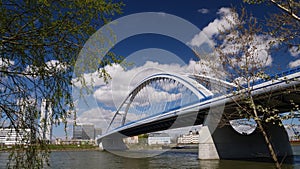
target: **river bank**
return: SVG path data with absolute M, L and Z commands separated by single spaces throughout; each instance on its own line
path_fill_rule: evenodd
M 96 146 L 92 145 L 85 144 L 87 145 L 56 145 L 53 144 L 49 145 L 44 149 L 46 149 L 50 151 L 93 151 L 98 150 L 100 149 Z M 0 152 L 10 152 L 17 149 L 20 150 L 28 148 L 28 146 L 4 146 L 0 148 Z
M 198 144 L 182 144 L 176 145 L 178 144 L 164 145 L 156 145 L 138 144 L 127 144 L 128 149 L 131 150 L 153 150 L 172 149 L 198 149 Z M 62 145 L 51 144 L 47 146 L 47 149 L 50 151 L 98 151 L 100 147 L 93 145 L 88 144 L 76 145 L 77 144 Z M 28 147 L 26 146 L 21 147 L 11 146 L 4 146 L 0 147 L 0 152 L 8 152 L 17 149 L 25 149 Z M 295 141 L 291 142 L 292 147 L 293 146 L 295 146 L 299 147 L 300 145 L 300 141 Z

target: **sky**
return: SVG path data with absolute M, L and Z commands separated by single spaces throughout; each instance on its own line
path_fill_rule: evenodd
M 91 123 L 105 131 L 105 129 L 113 116 L 115 111 L 135 85 L 147 76 L 158 72 L 162 72 L 183 74 L 201 72 L 210 73 L 210 69 L 199 65 L 199 58 L 195 56 L 193 50 L 203 53 L 210 52 L 215 44 L 212 38 L 219 34 L 220 27 L 231 28 L 224 18 L 231 19 L 232 17 L 229 8 L 233 6 L 241 7 L 245 6 L 248 12 L 262 21 L 264 17 L 270 13 L 278 12 L 277 8 L 271 6 L 261 5 L 248 5 L 239 0 L 187 0 L 183 1 L 173 0 L 154 0 L 150 1 L 144 0 L 126 0 L 122 15 L 112 16 L 113 24 L 109 25 L 116 34 L 116 42 L 110 47 L 110 50 L 124 57 L 123 65 L 118 64 L 114 64 L 104 67 L 113 78 L 106 84 L 102 79 L 97 77 L 96 73 L 92 70 L 85 74 L 88 84 L 94 82 L 90 86 L 93 92 L 87 95 L 82 99 L 78 99 L 78 94 L 75 90 L 81 87 L 79 84 L 74 86 L 74 95 L 78 113 L 77 123 Z M 266 49 L 261 45 L 259 58 L 269 59 L 265 66 L 273 73 L 280 71 L 289 69 L 300 65 L 300 61 L 299 52 L 293 51 L 286 51 L 282 53 L 267 54 Z M 53 129 L 53 138 L 65 136 L 61 125 Z M 72 126 L 73 122 L 71 118 L 69 121 L 68 135 L 72 136 Z M 262 38 L 262 43 L 267 43 L 272 39 Z M 79 58 L 88 59 L 82 52 Z M 100 28 L 103 34 L 105 29 Z M 258 39 L 263 35 L 257 35 Z M 88 44 L 94 41 L 87 41 Z

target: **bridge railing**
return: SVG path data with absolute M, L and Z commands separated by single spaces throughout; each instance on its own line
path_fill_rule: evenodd
M 277 73 L 273 75 L 269 75 L 269 76 L 265 78 L 261 78 L 254 80 L 250 82 L 250 86 L 253 87 L 253 86 L 261 84 L 267 82 L 271 80 L 279 80 L 277 79 L 282 78 L 293 74 L 296 73 L 300 72 L 300 66 L 292 69 L 289 69 L 285 71 Z M 237 91 L 241 88 L 239 87 L 235 87 L 231 90 L 236 91 Z M 244 88 L 248 88 L 247 84 L 242 84 L 241 87 Z

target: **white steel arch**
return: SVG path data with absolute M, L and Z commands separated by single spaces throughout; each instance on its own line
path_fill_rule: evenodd
M 117 115 L 122 115 L 123 117 L 122 121 L 122 125 L 124 125 L 128 110 L 132 102 L 135 97 L 139 92 L 141 90 L 146 86 L 153 81 L 163 79 L 168 79 L 173 80 L 181 84 L 188 89 L 194 94 L 196 95 L 199 100 L 206 99 L 212 97 L 214 94 L 208 89 L 203 85 L 201 84 L 195 79 L 188 75 L 184 75 L 165 73 L 156 73 L 158 74 L 154 74 L 147 77 L 139 83 L 132 89 L 124 100 L 118 108 L 109 125 L 107 129 L 107 132 L 114 121 Z M 120 113 L 120 111 L 123 106 L 125 106 L 125 112 Z M 210 80 L 209 78 L 206 79 Z

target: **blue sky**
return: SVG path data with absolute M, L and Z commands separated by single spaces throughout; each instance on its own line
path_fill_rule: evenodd
M 263 22 L 264 18 L 270 14 L 278 12 L 280 10 L 273 6 L 264 4 L 260 5 L 251 5 L 244 3 L 240 0 L 226 0 L 222 1 L 214 0 L 200 0 L 202 1 L 192 0 L 178 1 L 166 0 L 162 1 L 160 0 L 148 1 L 128 0 L 124 1 L 125 5 L 123 15 L 112 18 L 114 19 L 131 14 L 143 12 L 160 12 L 174 15 L 184 19 L 195 25 L 200 29 L 207 27 L 209 23 L 213 22 L 217 18 L 221 16 L 217 12 L 222 8 L 236 7 L 238 10 L 242 5 L 247 9 L 248 13 L 258 18 L 259 21 Z M 190 59 L 195 59 L 195 55 L 183 44 L 175 40 L 171 40 L 170 38 L 152 34 L 145 35 L 140 35 L 129 38 L 117 44 L 115 51 L 116 53 L 126 57 L 131 53 L 144 48 L 159 48 L 171 51 L 180 56 L 182 60 L 188 63 Z M 275 68 L 270 72 L 274 73 L 280 70 L 284 70 L 289 68 L 288 64 L 296 58 L 289 55 L 287 51 L 282 52 L 275 53 L 271 54 L 273 59 L 271 68 Z M 189 30 L 182 30 L 183 32 Z
M 188 30 L 180 27 L 176 27 L 171 25 L 167 28 L 171 31 L 175 30 L 184 36 L 188 40 L 180 41 L 173 37 L 160 34 L 151 33 L 147 33 L 131 36 L 119 41 L 118 43 L 114 45 L 112 50 L 117 54 L 125 57 L 127 63 L 134 63 L 124 69 L 119 65 L 113 65 L 106 68 L 113 78 L 108 84 L 105 84 L 102 79 L 97 79 L 93 71 L 86 75 L 88 79 L 94 77 L 94 84 L 93 93 L 85 97 L 88 103 L 88 105 L 82 100 L 77 101 L 78 119 L 77 123 L 92 123 L 99 127 L 104 128 L 112 117 L 116 109 L 124 99 L 129 91 L 140 81 L 146 76 L 161 71 L 165 72 L 188 73 L 194 73 L 202 69 L 197 64 L 197 60 L 191 48 L 207 49 L 206 43 L 198 42 L 202 40 L 195 38 L 201 32 L 207 35 L 206 39 L 217 34 L 216 27 L 217 23 L 224 23 L 224 17 L 230 17 L 227 9 L 234 6 L 238 8 L 245 6 L 248 12 L 259 19 L 259 21 L 263 21 L 264 16 L 274 12 L 278 12 L 278 9 L 272 6 L 262 5 L 248 5 L 239 0 L 212 0 L 187 0 L 183 1 L 173 0 L 154 0 L 150 1 L 144 0 L 125 0 L 124 14 L 111 18 L 114 20 L 122 18 L 132 14 L 148 12 L 155 12 L 165 16 L 176 16 L 194 25 L 197 29 Z M 291 62 L 299 59 L 299 53 L 293 55 L 287 50 L 270 55 L 271 61 L 268 65 L 270 72 L 277 72 L 279 67 L 282 70 L 290 69 Z M 64 135 L 62 127 L 54 128 L 53 137 L 63 137 Z M 133 29 L 139 25 L 127 25 L 120 32 L 127 32 L 127 29 Z M 73 123 L 70 119 L 70 127 Z M 199 46 L 195 45 L 198 43 L 202 44 Z M 70 129 L 68 135 L 72 134 Z M 293 65 L 298 65 L 295 61 Z M 148 24 L 151 26 L 152 21 Z

